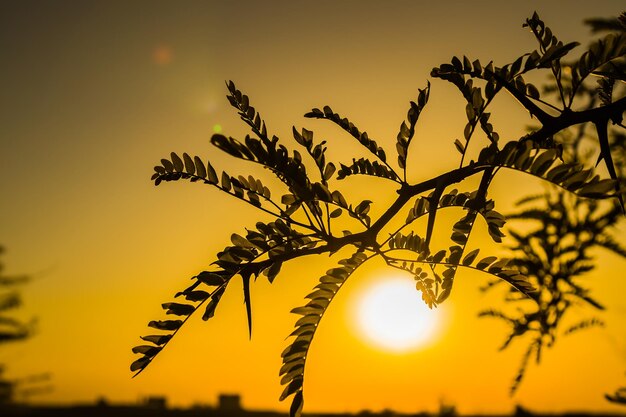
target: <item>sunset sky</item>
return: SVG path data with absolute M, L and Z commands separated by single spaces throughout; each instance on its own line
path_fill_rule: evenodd
M 39 318 L 35 337 L 20 344 L 0 346 L 0 363 L 7 363 L 7 376 L 20 378 L 49 371 L 54 390 L 30 400 L 41 403 L 91 402 L 102 396 L 113 402 L 134 402 L 149 395 L 166 395 L 172 404 L 214 403 L 219 393 L 241 393 L 246 408 L 287 410 L 288 402 L 278 402 L 280 357 L 297 316 L 289 314 L 337 259 L 321 256 L 286 265 L 272 286 L 260 278 L 252 288 L 255 328 L 249 341 L 239 280 L 230 285 L 213 319 L 206 323 L 194 316 L 143 374 L 133 379 L 129 366 L 149 320 L 164 318 L 160 305 L 188 285 L 190 277 L 207 268 L 232 234 L 269 218 L 208 186 L 179 182 L 154 186 L 150 179 L 154 165 L 173 150 L 209 158 L 216 168 L 268 177 L 261 170 L 230 159 L 208 143 L 214 131 L 241 138 L 248 131 L 226 100 L 225 80 L 233 80 L 266 120 L 269 129 L 292 146 L 291 127 L 307 127 L 329 141 L 329 157 L 339 163 L 364 155 L 353 139 L 328 122 L 302 118 L 311 108 L 329 104 L 393 153 L 398 128 L 418 90 L 431 80 L 431 99 L 419 125 L 409 172 L 414 181 L 430 178 L 459 164 L 453 141 L 463 135 L 465 103 L 451 84 L 430 77 L 430 70 L 458 55 L 502 65 L 535 48 L 535 40 L 521 24 L 536 10 L 561 40 L 587 42 L 592 38 L 583 18 L 618 16 L 624 1 L 434 1 L 235 1 L 0 1 L 0 244 L 8 249 L 1 259 L 8 273 L 30 273 L 34 280 L 23 289 L 24 304 L 19 316 Z M 626 411 L 605 401 L 603 395 L 626 383 L 626 261 L 598 251 L 599 267 L 584 280 L 608 309 L 604 314 L 581 308 L 579 317 L 600 316 L 608 325 L 559 339 L 544 355 L 540 366 L 532 364 L 516 397 L 507 395 L 526 345 L 522 342 L 498 353 L 508 329 L 499 322 L 476 318 L 479 310 L 502 305 L 503 292 L 481 293 L 478 289 L 489 277 L 464 271 L 458 274 L 452 296 L 439 309 L 438 329 L 422 348 L 406 353 L 386 351 L 365 340 L 354 317 L 360 296 L 371 284 L 398 274 L 377 262 L 363 268 L 347 284 L 325 315 L 307 361 L 305 412 L 395 409 L 402 412 L 435 411 L 442 402 L 456 405 L 461 414 L 510 412 L 517 403 L 536 411 L 592 410 Z M 514 100 L 505 98 L 495 103 L 492 119 L 503 138 L 516 139 L 531 121 Z M 519 175 L 499 176 L 490 193 L 504 213 L 521 194 L 542 189 L 539 182 Z M 375 193 L 374 214 L 392 200 L 394 191 L 377 181 L 345 180 L 340 189 L 357 201 Z M 498 250 L 481 232 L 472 237 L 472 245 Z

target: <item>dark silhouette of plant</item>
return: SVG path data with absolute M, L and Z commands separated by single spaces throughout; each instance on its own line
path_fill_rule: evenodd
M 608 30 L 612 30 L 621 31 L 622 33 L 626 32 L 626 12 L 624 12 L 616 19 L 596 19 L 585 22 L 592 27 L 593 32 L 600 32 Z M 617 163 L 622 173 L 626 172 L 626 135 L 622 132 L 615 135 L 612 144 L 612 152 L 617 156 Z M 619 404 L 626 405 L 626 387 L 622 387 L 617 389 L 613 395 L 604 395 L 608 400 Z M 622 77 L 620 78 L 623 82 L 626 77 L 623 76 L 625 72 L 625 64 L 623 60 L 617 65 L 621 65 L 621 71 Z M 602 93 L 602 89 L 599 89 L 599 96 L 603 101 L 607 101 L 608 96 L 607 92 Z M 612 87 L 611 83 L 605 83 L 606 87 Z M 624 175 L 621 176 L 623 181 Z
M 611 395 L 607 394 L 605 396 L 608 401 L 623 405 L 626 405 L 626 387 L 622 387 L 622 388 L 617 389 L 614 394 Z
M 520 233 L 509 229 L 513 242 L 510 246 L 512 253 L 511 263 L 537 287 L 537 295 L 532 303 L 527 303 L 514 292 L 510 292 L 506 300 L 520 308 L 511 313 L 491 309 L 480 312 L 479 316 L 503 319 L 510 327 L 509 334 L 500 349 L 505 349 L 515 339 L 530 335 L 530 339 L 519 370 L 511 387 L 511 393 L 515 392 L 523 378 L 529 361 L 533 357 L 539 363 L 543 347 L 551 347 L 564 325 L 566 313 L 585 304 L 602 311 L 604 307 L 592 297 L 589 288 L 576 280 L 595 268 L 590 252 L 600 246 L 626 258 L 626 250 L 617 243 L 612 236 L 612 228 L 623 216 L 621 208 L 617 204 L 603 208 L 597 201 L 578 199 L 560 191 L 550 190 L 544 194 L 527 198 L 521 202 L 521 211 L 507 215 L 507 219 L 518 219 L 534 222 L 535 226 L 530 232 Z M 562 331 L 561 335 L 568 335 L 593 326 L 604 325 L 600 318 L 592 317 L 570 325 Z M 492 288 L 498 282 L 492 281 L 484 289 Z
M 584 23 L 588 25 L 594 33 L 602 32 L 607 31 L 624 31 L 624 27 L 626 26 L 626 17 L 623 12 L 619 17 L 615 18 L 595 18 L 585 19 Z
M 32 332 L 32 323 L 27 323 L 13 317 L 11 314 L 14 310 L 21 306 L 22 302 L 20 294 L 15 288 L 27 282 L 30 278 L 26 276 L 8 276 L 3 273 L 3 266 L 0 262 L 0 344 L 23 340 L 30 336 Z M 12 381 L 5 379 L 2 375 L 4 371 L 4 366 L 0 363 L 0 405 L 12 401 L 15 385 Z M 4 249 L 0 247 L 0 254 L 4 253 Z
M 550 187 L 544 194 L 524 198 L 520 202 L 520 212 L 506 215 L 507 219 L 529 220 L 537 227 L 526 233 L 509 230 L 513 243 L 509 246 L 512 251 L 512 265 L 529 278 L 538 291 L 536 302 L 526 303 L 513 292 L 506 300 L 518 307 L 513 314 L 491 309 L 481 312 L 479 316 L 500 318 L 510 326 L 509 334 L 500 349 L 505 349 L 514 340 L 528 335 L 530 339 L 520 367 L 511 387 L 511 393 L 515 392 L 524 377 L 530 358 L 540 361 L 542 349 L 553 345 L 559 332 L 566 335 L 594 326 L 604 325 L 599 318 L 593 317 L 574 323 L 563 329 L 566 314 L 584 304 L 603 311 L 603 306 L 591 296 L 591 290 L 577 280 L 595 268 L 591 251 L 597 248 L 603 248 L 626 258 L 626 251 L 613 237 L 613 226 L 623 218 L 621 208 L 615 204 L 601 206 L 594 200 L 580 199 L 554 187 Z M 563 130 L 552 136 L 563 161 L 591 165 L 594 149 L 584 149 L 585 142 L 596 142 L 599 137 L 594 135 L 592 123 L 583 123 L 570 129 Z M 579 85 L 576 94 L 577 100 L 586 111 L 613 102 L 613 95 L 623 94 L 623 85 L 616 85 L 615 80 L 623 77 L 623 62 L 616 60 L 604 65 L 617 71 L 617 77 L 598 77 L 597 84 Z M 611 157 L 614 168 L 611 172 L 612 177 L 626 178 L 626 135 L 617 129 L 624 129 L 617 117 L 605 139 L 611 139 L 605 145 L 610 151 L 601 153 L 600 158 Z M 589 51 L 598 51 L 599 45 L 611 43 L 613 39 L 623 38 L 626 27 L 626 14 L 619 20 L 591 19 L 587 21 L 595 31 L 616 31 L 593 43 Z M 545 86 L 544 93 L 559 100 L 573 91 L 574 76 L 569 63 L 563 63 L 562 67 L 561 82 Z M 493 281 L 483 289 L 489 289 L 499 282 Z
M 288 149 L 278 137 L 269 133 L 265 123 L 245 95 L 229 81 L 227 98 L 253 133 L 241 140 L 217 134 L 211 138 L 212 144 L 234 157 L 258 164 L 269 170 L 283 185 L 280 198 L 257 178 L 218 172 L 200 157 L 174 153 L 155 167 L 154 184 L 183 179 L 212 186 L 276 218 L 270 222 L 259 222 L 241 234 L 232 234 L 231 244 L 218 253 L 211 269 L 196 274 L 191 285 L 176 295 L 181 301 L 162 304 L 167 313 L 179 319 L 151 321 L 148 326 L 162 332 L 141 337 L 147 343 L 132 350 L 141 355 L 130 367 L 139 374 L 169 342 L 194 311 L 205 305 L 203 319 L 211 318 L 227 286 L 235 276 L 241 276 L 250 332 L 252 327 L 250 281 L 263 273 L 271 283 L 285 262 L 311 254 L 334 253 L 345 247 L 352 247 L 352 253 L 323 275 L 304 306 L 292 310 L 299 315 L 289 346 L 282 352 L 281 384 L 286 385 L 280 400 L 292 396 L 291 415 L 298 415 L 302 410 L 304 371 L 309 348 L 326 309 L 348 278 L 365 262 L 379 256 L 390 266 L 412 274 L 425 302 L 432 308 L 449 297 L 459 267 L 480 270 L 509 283 L 521 295 L 537 302 L 539 296 L 529 279 L 518 270 L 514 262 L 492 256 L 478 256 L 480 250 L 467 247 L 468 237 L 477 223 L 484 221 L 493 240 L 501 243 L 505 218 L 495 210 L 495 202 L 488 198 L 488 189 L 495 175 L 502 169 L 509 169 L 540 178 L 578 196 L 595 199 L 622 198 L 610 149 L 602 143 L 607 141 L 609 121 L 620 123 L 626 104 L 626 97 L 599 104 L 591 109 L 574 110 L 572 106 L 577 92 L 593 72 L 600 71 L 609 81 L 619 77 L 609 64 L 626 52 L 625 37 L 613 37 L 597 44 L 570 67 L 572 79 L 565 89 L 561 61 L 578 43 L 561 43 L 535 14 L 526 24 L 539 41 L 539 49 L 523 55 L 510 64 L 499 67 L 490 62 L 484 67 L 480 61 L 454 57 L 451 62 L 433 69 L 431 76 L 454 83 L 466 101 L 467 122 L 463 139 L 454 143 L 461 156 L 458 167 L 416 184 L 407 178 L 406 169 L 417 122 L 428 101 L 430 90 L 429 82 L 410 104 L 406 120 L 401 123 L 396 142 L 397 157 L 389 158 L 387 152 L 365 132 L 327 106 L 307 113 L 305 117 L 332 121 L 365 147 L 372 156 L 337 165 L 326 160 L 326 141 L 316 142 L 310 130 L 293 128 L 293 136 L 301 151 Z M 564 161 L 553 137 L 561 131 L 590 122 L 597 128 L 602 158 L 612 178 L 602 179 L 581 164 Z M 502 90 L 512 95 L 541 125 L 519 140 L 502 142 L 489 119 L 488 106 Z M 355 175 L 366 175 L 395 187 L 398 196 L 378 217 L 373 219 L 368 215 L 373 201 L 350 202 L 333 186 L 335 180 L 347 179 Z M 545 102 L 536 87 L 524 81 L 523 74 L 548 68 L 562 94 L 560 108 Z M 450 248 L 436 248 L 431 244 L 437 212 L 451 207 L 464 210 L 450 234 Z M 468 142 L 481 131 L 486 143 L 475 160 L 467 154 Z M 480 176 L 479 188 L 460 191 L 452 187 L 473 176 Z M 337 234 L 337 219 L 346 213 L 354 220 L 350 229 Z M 427 220 L 426 229 L 418 234 L 415 221 L 424 216 Z M 404 219 L 401 226 L 392 229 L 390 222 L 398 216 Z
M 3 266 L 0 262 L 0 343 L 16 341 L 24 339 L 30 335 L 32 327 L 31 323 L 25 323 L 10 316 L 10 312 L 22 305 L 22 301 L 19 293 L 14 287 L 25 283 L 30 279 L 26 276 L 8 276 L 3 274 Z M 4 253 L 4 249 L 0 247 L 0 254 Z

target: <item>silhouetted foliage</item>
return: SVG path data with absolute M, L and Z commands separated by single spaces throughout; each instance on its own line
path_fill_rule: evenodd
M 21 297 L 16 287 L 27 282 L 28 276 L 9 276 L 3 274 L 3 266 L 0 262 L 0 343 L 4 343 L 21 340 L 29 336 L 32 328 L 32 324 L 23 322 L 11 316 L 11 312 L 15 309 L 21 306 L 22 302 Z M 0 247 L 0 254 L 4 253 L 4 249 Z
M 623 31 L 626 24 L 626 16 L 623 14 L 616 18 L 612 19 L 600 18 L 593 18 L 587 19 L 583 22 L 591 28 L 593 32 L 612 31 Z
M 314 109 L 304 117 L 329 120 L 359 142 L 370 155 L 338 165 L 326 160 L 326 141 L 315 142 L 312 130 L 293 128 L 293 136 L 300 150 L 289 150 L 278 137 L 269 133 L 265 123 L 248 98 L 231 82 L 227 83 L 229 101 L 253 132 L 242 140 L 217 134 L 211 138 L 212 144 L 234 157 L 258 164 L 272 172 L 283 185 L 283 190 L 271 190 L 256 177 L 218 172 L 210 163 L 197 156 L 172 154 L 156 167 L 152 178 L 157 185 L 164 181 L 186 180 L 212 186 L 275 218 L 270 222 L 257 222 L 255 226 L 231 237 L 232 244 L 220 251 L 210 269 L 194 275 L 192 284 L 175 296 L 181 301 L 162 304 L 167 313 L 178 318 L 150 322 L 149 326 L 159 332 L 141 338 L 147 343 L 132 350 L 141 355 L 130 367 L 139 374 L 170 341 L 193 312 L 204 306 L 203 320 L 212 317 L 227 286 L 234 277 L 241 277 L 250 332 L 252 327 L 250 281 L 264 274 L 271 283 L 285 262 L 311 254 L 334 253 L 345 247 L 352 247 L 352 253 L 323 275 L 303 306 L 292 311 L 299 316 L 289 344 L 282 354 L 281 382 L 285 387 L 280 400 L 292 397 L 291 416 L 299 415 L 303 405 L 304 372 L 310 346 L 326 309 L 349 277 L 364 263 L 373 258 L 379 257 L 389 266 L 412 274 L 425 302 L 432 308 L 445 301 L 450 294 L 459 267 L 480 270 L 510 284 L 518 296 L 540 303 L 543 292 L 534 286 L 530 269 L 518 259 L 500 259 L 467 246 L 468 239 L 480 216 L 494 242 L 502 242 L 505 217 L 495 210 L 495 202 L 488 197 L 489 186 L 497 173 L 504 169 L 534 176 L 576 196 L 594 199 L 621 199 L 621 191 L 609 142 L 609 122 L 619 124 L 626 105 L 626 97 L 604 100 L 585 110 L 575 110 L 574 103 L 590 75 L 597 75 L 613 84 L 624 75 L 611 64 L 626 53 L 625 36 L 611 34 L 594 44 L 580 58 L 567 66 L 569 79 L 561 59 L 579 44 L 560 42 L 535 13 L 525 24 L 539 41 L 539 48 L 503 66 L 458 57 L 432 70 L 431 76 L 453 83 L 465 99 L 467 122 L 462 139 L 453 143 L 460 155 L 459 167 L 417 183 L 407 178 L 406 168 L 410 161 L 410 145 L 415 139 L 415 127 L 428 102 L 431 84 L 418 91 L 416 100 L 410 103 L 406 120 L 401 122 L 393 157 L 365 132 L 327 106 Z M 561 131 L 588 124 L 595 125 L 602 159 L 612 177 L 603 179 L 581 163 L 565 160 L 557 136 Z M 503 91 L 513 96 L 541 124 L 524 137 L 506 142 L 501 141 L 487 111 L 494 98 Z M 373 200 L 349 201 L 334 185 L 336 180 L 347 180 L 356 175 L 374 176 L 373 181 L 385 181 L 396 189 L 397 197 L 376 219 L 369 216 Z M 463 213 L 450 232 L 451 245 L 446 248 L 431 245 L 437 212 L 451 207 L 461 208 Z M 559 106 L 551 104 L 542 98 L 538 88 L 524 80 L 523 75 L 543 69 L 552 72 L 554 88 L 561 92 Z M 476 159 L 471 159 L 466 148 L 480 131 L 486 142 Z M 460 191 L 452 187 L 474 176 L 480 176 L 479 188 Z M 350 229 L 337 234 L 337 221 L 345 213 L 355 221 Z M 395 230 L 384 230 L 397 215 L 405 221 Z M 418 233 L 415 219 L 427 219 L 426 229 Z
M 3 274 L 3 264 L 0 263 L 0 344 L 23 340 L 31 335 L 32 329 L 32 323 L 26 323 L 14 317 L 11 313 L 16 309 L 20 307 L 22 303 L 21 297 L 16 287 L 27 282 L 29 278 L 26 276 L 11 276 Z M 3 374 L 5 370 L 4 365 L 0 363 L 0 405 L 12 402 L 16 385 L 11 381 L 4 378 Z M 0 254 L 4 253 L 4 248 L 0 247 Z
M 605 395 L 606 399 L 611 402 L 613 402 L 619 404 L 626 405 L 626 387 L 622 387 L 622 388 L 617 389 L 614 394 L 610 395 L 609 394 Z
M 514 339 L 530 335 L 527 350 L 523 357 L 522 363 L 511 388 L 511 393 L 515 392 L 525 373 L 529 360 L 533 357 L 540 362 L 542 348 L 552 346 L 560 329 L 562 335 L 568 335 L 587 328 L 603 325 L 602 319 L 594 317 L 581 320 L 563 329 L 566 313 L 585 304 L 599 310 L 605 309 L 601 303 L 592 297 L 590 289 L 578 281 L 579 277 L 594 269 L 593 257 L 590 252 L 598 247 L 607 249 L 626 258 L 626 250 L 617 243 L 612 236 L 612 228 L 623 216 L 621 208 L 617 204 L 602 208 L 596 201 L 579 199 L 555 190 L 548 190 L 545 194 L 525 199 L 520 206 L 521 211 L 507 215 L 507 219 L 519 219 L 531 222 L 536 226 L 529 232 L 520 233 L 510 229 L 512 257 L 511 263 L 539 289 L 535 302 L 527 303 L 514 292 L 510 292 L 506 300 L 520 307 L 510 313 L 492 309 L 482 311 L 479 316 L 503 319 L 510 327 L 510 332 L 500 349 L 505 349 Z M 489 289 L 500 282 L 492 281 L 483 289 Z
M 511 394 L 517 389 L 525 374 L 528 363 L 532 357 L 539 363 L 543 347 L 552 347 L 560 330 L 563 336 L 595 326 L 603 326 L 602 320 L 592 317 L 582 320 L 563 329 L 566 313 L 583 305 L 587 305 L 599 310 L 605 309 L 591 294 L 591 290 L 577 279 L 594 269 L 592 251 L 597 248 L 603 248 L 626 258 L 626 250 L 613 237 L 614 227 L 623 217 L 621 208 L 616 205 L 600 205 L 597 201 L 577 198 L 555 187 L 550 187 L 544 194 L 523 198 L 520 202 L 520 211 L 506 215 L 507 219 L 516 219 L 529 221 L 536 227 L 524 234 L 511 229 L 513 259 L 512 263 L 529 278 L 539 293 L 535 303 L 527 303 L 512 292 L 507 300 L 518 307 L 513 314 L 491 309 L 481 312 L 480 316 L 500 318 L 510 326 L 510 331 L 501 349 L 506 348 L 515 339 L 528 335 L 530 339 L 519 370 L 511 387 Z M 594 150 L 585 147 L 586 142 L 596 142 L 598 137 L 611 140 L 603 146 L 601 141 L 601 152 L 597 162 L 604 159 L 614 167 L 609 169 L 612 176 L 624 179 L 626 171 L 626 135 L 617 129 L 624 129 L 618 117 L 609 128 L 610 134 L 595 136 L 593 123 L 583 123 L 571 129 L 565 129 L 555 134 L 553 138 L 562 159 L 568 163 L 593 164 Z M 623 94 L 623 85 L 617 85 L 612 77 L 599 77 L 596 84 L 580 85 L 576 91 L 576 97 L 580 107 L 587 111 L 613 102 L 613 95 Z M 563 63 L 561 73 L 553 70 L 553 76 L 563 81 L 547 85 L 542 91 L 546 96 L 560 98 L 567 96 L 572 89 L 574 63 Z M 624 38 L 626 15 L 619 20 L 592 19 L 585 22 L 590 22 L 594 31 L 618 30 L 617 32 L 594 42 L 590 50 L 600 45 L 607 44 L 614 38 Z M 621 71 L 622 61 L 609 61 L 615 70 Z M 488 289 L 499 282 L 495 281 L 483 289 Z

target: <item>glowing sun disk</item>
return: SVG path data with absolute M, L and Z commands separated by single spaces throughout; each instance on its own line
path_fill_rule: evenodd
M 407 277 L 387 277 L 374 283 L 366 288 L 358 299 L 356 309 L 356 316 L 358 328 L 366 340 L 378 347 L 388 351 L 403 352 L 415 349 L 433 341 L 439 320 L 438 311 L 429 309 L 421 299 L 421 294 L 415 287 L 414 281 Z

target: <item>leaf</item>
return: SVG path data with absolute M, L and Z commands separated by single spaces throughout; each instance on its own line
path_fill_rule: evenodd
M 205 321 L 213 317 L 215 313 L 216 308 L 223 293 L 225 288 L 221 286 L 211 297 L 206 307 L 205 312 L 202 318 Z
M 493 256 L 489 256 L 484 258 L 476 264 L 476 268 L 482 270 L 483 270 L 497 260 L 497 257 Z
M 231 236 L 231 242 L 236 246 L 247 248 L 253 247 L 253 245 L 245 238 L 235 233 L 234 232 Z
M 459 153 L 464 154 L 465 150 L 465 146 L 463 145 L 459 139 L 456 139 L 454 143 L 454 144 L 456 148 L 459 152 Z
M 550 167 L 556 158 L 557 154 L 555 149 L 550 149 L 545 151 L 536 157 L 535 158 L 530 168 L 530 172 L 536 175 L 540 176 L 544 174 Z
M 198 290 L 196 291 L 186 291 L 178 294 L 184 295 L 187 300 L 195 302 L 201 301 L 205 301 L 210 295 L 209 293 L 205 291 Z
M 504 259 L 501 259 L 494 263 L 489 267 L 488 272 L 493 274 L 502 271 L 508 264 L 508 260 Z
M 336 218 L 339 217 L 342 213 L 343 212 L 341 208 L 338 208 L 334 210 L 328 215 L 332 218 Z
M 267 269 L 267 273 L 268 281 L 272 284 L 274 280 L 277 275 L 278 275 L 280 271 L 282 266 L 282 262 L 274 262 L 271 266 L 271 267 Z
M 205 168 L 204 164 L 201 159 L 197 156 L 196 157 L 195 155 L 194 160 L 196 171 L 198 176 L 202 178 L 206 178 L 207 176 L 207 172 Z
M 230 176 L 225 172 L 224 173 L 223 171 L 221 180 L 222 186 L 222 188 L 226 190 L 226 191 L 230 191 L 232 187 L 231 180 Z
M 136 360 L 131 364 L 130 369 L 133 372 L 142 370 L 151 362 L 151 358 L 147 357 L 143 357 Z
M 197 275 L 196 278 L 203 283 L 210 286 L 218 286 L 222 285 L 225 281 L 224 277 L 221 274 L 214 272 L 203 271 Z
M 333 163 L 328 163 L 330 164 L 326 165 L 323 176 L 324 180 L 328 181 L 328 180 L 332 178 L 332 176 L 336 170 L 336 168 Z
M 439 250 L 432 258 L 432 262 L 437 263 L 441 262 L 444 258 L 446 254 L 446 251 L 444 250 Z
M 538 99 L 540 98 L 540 94 L 538 89 L 533 85 L 529 83 L 529 84 L 526 85 L 526 94 L 532 98 L 534 99 Z
M 449 288 L 442 290 L 441 292 L 437 298 L 436 303 L 439 304 L 443 303 L 449 296 L 451 293 L 451 289 Z
M 183 153 L 183 155 L 185 170 L 188 174 L 193 175 L 194 175 L 196 170 L 194 162 L 190 156 L 186 153 Z
M 499 243 L 503 242 L 501 238 L 505 236 L 505 235 L 496 224 L 490 223 L 488 226 L 488 231 L 491 237 L 495 242 Z
M 172 152 L 171 153 L 171 158 L 173 166 L 176 172 L 182 172 L 184 167 L 183 164 L 182 160 L 180 158 L 176 153 Z
M 354 212 L 360 215 L 364 215 L 368 213 L 370 209 L 370 206 L 372 202 L 371 200 L 364 200 L 358 204 L 354 209 Z
M 295 203 L 297 201 L 295 196 L 292 194 L 286 194 L 281 197 L 281 203 L 285 205 L 291 205 Z
M 455 243 L 459 244 L 460 245 L 464 245 L 467 241 L 469 236 L 463 233 L 455 232 L 451 234 L 451 240 Z
M 296 393 L 296 391 L 301 392 L 302 382 L 303 382 L 302 378 L 296 378 L 291 381 L 285 388 L 279 399 L 281 401 L 282 401 L 292 394 Z
M 475 249 L 467 254 L 463 259 L 462 263 L 464 266 L 468 266 L 469 265 L 474 261 L 478 254 L 480 250 L 481 249 Z
M 207 172 L 208 180 L 211 184 L 215 184 L 219 183 L 217 174 L 214 169 L 210 163 L 207 163 Z
M 585 197 L 595 198 L 599 198 L 604 196 L 609 192 L 614 190 L 616 186 L 616 182 L 611 179 L 604 179 L 595 183 L 589 184 L 582 187 L 578 190 L 578 194 Z
M 448 258 L 447 262 L 453 264 L 458 264 L 462 255 L 463 251 L 462 247 L 457 246 L 451 248 L 449 257 Z M 455 269 L 452 269 L 452 270 L 454 274 Z M 445 277 L 445 272 L 444 275 Z
M 174 171 L 174 167 L 172 163 L 169 160 L 165 159 L 161 159 L 161 162 L 166 172 L 170 172 L 170 173 Z
M 292 403 L 290 407 L 290 417 L 300 417 L 302 409 L 303 403 L 303 394 L 302 390 L 298 390 L 292 399 Z
M 150 327 L 160 330 L 176 330 L 183 324 L 182 320 L 164 320 L 160 321 L 150 321 L 148 325 Z
M 467 123 L 464 129 L 464 137 L 467 143 L 470 140 L 472 132 L 473 126 L 473 124 L 469 123 Z
M 327 186 L 321 183 L 316 182 L 312 184 L 312 188 L 316 196 L 322 201 L 331 202 L 332 200 L 332 195 L 330 191 Z
M 166 310 L 166 314 L 171 314 L 179 316 L 188 316 L 195 311 L 195 307 L 191 305 L 169 302 L 171 303 L 166 303 L 162 304 L 162 309 Z
M 331 193 L 333 202 L 337 203 L 340 206 L 344 208 L 348 208 L 348 204 L 344 197 L 340 192 L 336 190 Z
M 142 354 L 146 357 L 152 357 L 156 355 L 161 349 L 161 347 L 152 346 L 148 345 L 140 345 L 142 346 L 137 346 L 133 347 L 132 352 L 136 354 Z
M 149 335 L 147 336 L 141 336 L 141 339 L 146 340 L 144 341 L 150 342 L 158 346 L 164 345 L 165 344 L 171 339 L 172 335 Z

